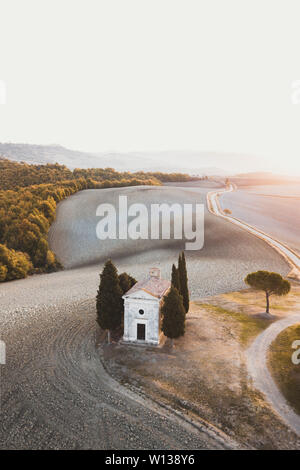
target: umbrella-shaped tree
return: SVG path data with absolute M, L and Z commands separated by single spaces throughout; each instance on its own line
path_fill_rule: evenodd
M 283 296 L 289 294 L 291 287 L 290 282 L 284 279 L 281 275 L 277 273 L 260 270 L 256 272 L 248 274 L 245 279 L 245 283 L 255 289 L 264 291 L 266 296 L 266 313 L 269 314 L 270 308 L 270 296 L 273 295 Z

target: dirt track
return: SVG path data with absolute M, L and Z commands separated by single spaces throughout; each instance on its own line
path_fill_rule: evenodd
M 280 391 L 275 383 L 267 366 L 267 355 L 270 345 L 280 333 L 280 332 L 292 325 L 300 322 L 300 313 L 296 313 L 274 323 L 258 336 L 247 351 L 247 355 L 248 369 L 256 387 L 262 392 L 264 393 L 267 399 L 272 405 L 275 410 L 286 424 L 299 436 L 300 436 L 300 416 L 293 411 Z
M 267 366 L 267 353 L 272 342 L 282 330 L 300 321 L 300 314 L 294 314 L 271 325 L 255 339 L 248 351 L 247 357 L 248 369 L 256 387 L 263 393 L 286 424 L 300 437 L 300 417 L 291 409 L 272 378 Z M 224 218 L 228 218 L 231 222 L 243 227 L 250 232 L 265 240 L 285 257 L 290 262 L 293 273 L 297 273 L 299 279 L 299 256 L 284 245 L 265 234 L 246 224 L 244 222 L 222 213 L 219 206 L 218 193 L 210 193 L 208 197 L 212 210 L 216 215 Z M 222 196 L 226 195 L 227 192 L 231 193 L 235 188 L 231 186 Z
M 96 236 L 96 226 L 99 219 L 96 215 L 96 208 L 101 203 L 110 203 L 117 207 L 119 195 L 128 196 L 128 205 L 142 202 L 149 210 L 151 203 L 181 203 L 206 204 L 206 195 L 209 188 L 195 187 L 153 187 L 149 186 L 99 190 L 82 191 L 62 202 L 58 208 L 57 220 L 51 228 L 49 236 L 52 248 L 67 268 L 91 265 L 90 270 L 98 270 L 100 264 L 109 257 L 113 258 L 121 270 L 127 269 L 138 278 L 144 277 L 153 263 L 161 268 L 163 276 L 170 277 L 172 263 L 177 259 L 179 250 L 184 248 L 184 243 L 177 240 L 98 240 Z M 258 269 L 276 270 L 284 274 L 288 274 L 288 266 L 266 243 L 227 222 L 218 218 L 206 211 L 205 216 L 205 235 L 204 248 L 199 251 L 190 251 L 186 253 L 189 265 L 190 290 L 193 298 L 198 298 L 245 287 L 243 279 L 251 271 Z
M 0 285 L 1 317 L 1 338 L 7 344 L 7 364 L 1 367 L 1 448 L 111 448 L 122 449 L 145 448 L 222 448 L 226 445 L 205 431 L 197 432 L 171 416 L 137 402 L 127 396 L 113 384 L 103 370 L 95 346 L 95 320 L 94 299 L 99 281 L 98 274 L 101 268 L 100 264 L 26 279 Z M 242 285 L 241 279 L 250 270 L 261 268 L 275 269 L 285 274 L 289 270 L 282 258 L 263 242 L 226 222 L 206 214 L 206 239 L 204 251 L 187 254 L 191 293 L 193 298 L 236 289 Z M 95 205 L 89 210 L 89 199 L 94 197 L 96 191 L 85 191 L 63 202 L 55 225 L 57 250 L 63 252 L 69 247 L 74 254 L 79 249 L 82 254 L 86 248 L 80 249 L 81 240 L 87 240 L 77 228 L 78 218 L 74 218 L 71 233 L 70 227 L 61 216 L 63 207 L 74 208 L 73 214 L 81 213 L 80 228 L 94 231 L 94 224 L 90 227 L 85 224 L 84 218 L 94 213 Z M 161 267 L 164 275 L 169 276 L 171 265 L 177 257 L 178 246 L 167 246 L 156 249 L 151 245 L 147 251 L 140 249 L 139 253 L 128 252 L 129 256 L 118 261 L 119 270 L 125 269 L 140 278 L 153 264 Z M 175 189 L 179 199 L 204 201 L 206 190 Z M 108 251 L 106 247 L 99 257 L 116 256 L 113 243 Z M 103 192 L 96 193 L 96 200 L 101 202 Z M 155 197 L 162 199 L 162 194 L 157 187 Z M 168 192 L 168 200 L 174 200 L 173 196 Z M 163 187 L 164 195 L 170 190 Z M 143 189 L 129 188 L 137 192 Z

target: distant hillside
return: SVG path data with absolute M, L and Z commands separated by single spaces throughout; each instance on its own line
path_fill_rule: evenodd
M 153 172 L 157 171 L 168 173 L 179 172 L 202 176 L 225 176 L 230 173 L 222 169 L 215 165 L 213 161 L 214 156 L 209 154 L 204 154 L 192 152 L 175 152 L 170 151 L 154 152 L 104 153 L 90 153 L 72 150 L 66 148 L 60 145 L 37 145 L 17 143 L 0 143 L 0 155 L 15 161 L 33 164 L 53 164 L 58 163 L 66 166 L 72 170 L 76 168 L 104 168 L 111 167 L 118 171 L 142 171 Z
M 234 175 L 236 177 L 243 177 L 260 178 L 267 178 L 274 177 L 274 174 L 271 172 L 249 172 L 245 173 L 242 173 Z
M 85 153 L 83 152 L 70 150 L 59 145 L 39 145 L 7 143 L 0 143 L 0 155 L 19 162 L 23 161 L 27 163 L 36 164 L 58 163 L 63 164 L 72 169 L 79 167 L 78 162 L 85 162 L 84 167 L 93 166 L 94 158 L 92 154 Z
M 230 177 L 230 181 L 234 182 L 239 186 L 272 185 L 277 184 L 285 184 L 289 183 L 296 184 L 300 182 L 300 177 L 295 177 L 284 175 L 275 174 L 270 172 L 251 172 L 249 173 L 239 174 Z

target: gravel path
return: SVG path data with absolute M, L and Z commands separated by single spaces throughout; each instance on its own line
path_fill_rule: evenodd
M 87 252 L 93 255 L 97 264 L 29 278 L 0 285 L 0 304 L 1 338 L 7 345 L 7 365 L 1 366 L 1 398 L 0 447 L 10 449 L 66 448 L 125 449 L 146 448 L 150 449 L 215 448 L 235 447 L 234 443 L 228 441 L 222 436 L 213 435 L 206 429 L 198 430 L 173 415 L 139 399 L 136 395 L 129 395 L 108 377 L 101 365 L 98 352 L 95 348 L 95 298 L 102 261 L 110 255 L 117 260 L 120 271 L 127 270 L 140 279 L 153 264 L 161 267 L 164 276 L 169 276 L 180 247 L 176 244 L 155 246 L 155 242 L 131 244 L 125 247 L 127 256 L 121 258 L 117 240 L 105 245 L 93 245 L 95 226 L 95 206 L 107 198 L 115 197 L 119 190 L 92 190 L 81 192 L 60 204 L 57 220 L 52 229 L 52 247 L 57 252 L 70 256 L 71 264 Z M 199 252 L 187 252 L 187 258 L 192 299 L 243 287 L 242 279 L 251 270 L 260 268 L 275 269 L 286 275 L 289 266 L 264 242 L 227 222 L 206 212 L 205 221 L 205 248 Z M 207 190 L 199 188 L 125 188 L 135 202 L 142 200 L 159 201 L 205 202 Z
M 275 410 L 281 417 L 284 422 L 300 436 L 300 416 L 293 411 L 286 401 L 284 397 L 279 390 L 272 377 L 267 366 L 267 356 L 268 350 L 271 344 L 282 331 L 290 326 L 300 322 L 300 314 L 297 313 L 274 323 L 258 336 L 247 351 L 247 362 L 249 373 L 253 380 L 255 386 L 264 394 Z

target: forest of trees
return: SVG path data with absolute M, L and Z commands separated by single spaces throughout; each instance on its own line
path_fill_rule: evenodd
M 108 187 L 116 184 L 116 182 L 123 183 L 122 185 L 126 185 L 131 181 L 131 185 L 140 184 L 141 179 L 144 184 L 159 184 L 164 182 L 188 181 L 200 178 L 194 178 L 187 174 L 178 173 L 144 172 L 138 172 L 134 173 L 128 172 L 118 172 L 112 168 L 101 168 L 81 169 L 77 168 L 72 171 L 63 165 L 56 164 L 36 165 L 16 162 L 6 159 L 0 157 L 0 190 L 13 190 L 34 185 L 57 183 L 62 181 L 83 179 L 90 179 L 102 184 L 101 187 Z
M 48 231 L 55 218 L 56 206 L 60 201 L 81 190 L 138 185 L 160 185 L 165 175 L 158 173 L 134 173 L 124 172 L 120 173 L 111 168 L 101 169 L 76 169 L 72 171 L 60 164 L 34 165 L 15 162 L 5 159 L 0 159 L 0 282 L 22 278 L 32 273 L 49 272 L 59 269 L 60 265 L 54 254 L 49 248 L 47 238 Z M 173 174 L 173 181 L 179 181 L 179 174 Z M 190 176 L 181 174 L 181 182 Z M 166 176 L 172 180 L 172 174 Z

